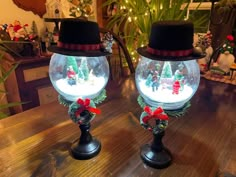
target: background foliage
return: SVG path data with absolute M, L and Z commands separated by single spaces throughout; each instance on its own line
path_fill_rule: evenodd
M 186 20 L 187 9 L 189 5 L 189 0 L 129 0 L 107 0 L 102 6 L 108 8 L 115 5 L 117 9 L 114 15 L 110 16 L 109 21 L 106 27 L 109 29 L 111 29 L 122 37 L 124 38 L 126 45 L 130 53 L 133 57 L 132 58 L 136 59 L 136 48 L 142 46 L 147 45 L 148 41 L 149 34 L 151 30 L 151 26 L 153 22 L 165 20 Z M 195 27 L 197 27 L 209 20 L 205 15 L 194 18 L 195 14 L 193 10 L 193 12 L 188 19 L 194 22 Z M 185 7 L 181 6 L 186 3 Z
M 0 89 L 0 119 L 4 118 L 8 116 L 9 116 L 7 112 L 8 111 L 4 111 L 7 109 L 11 107 L 13 107 L 21 104 L 23 103 L 18 102 L 3 104 L 2 105 L 2 100 L 3 100 L 5 96 L 6 98 L 7 92 L 4 90 L 2 90 Z M 6 71 L 2 66 L 1 63 L 3 59 L 3 57 L 5 53 L 3 52 L 1 46 L 0 49 L 0 74 L 1 72 L 0 79 L 0 85 L 4 87 L 4 83 L 12 72 L 15 70 L 18 65 L 18 64 L 13 65 L 10 70 Z

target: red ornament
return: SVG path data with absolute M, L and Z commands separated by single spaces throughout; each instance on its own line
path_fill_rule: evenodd
M 227 40 L 232 41 L 234 40 L 234 37 L 232 35 L 228 35 L 227 38 Z

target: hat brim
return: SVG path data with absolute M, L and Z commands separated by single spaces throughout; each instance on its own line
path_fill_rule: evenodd
M 205 54 L 194 54 L 186 56 L 162 56 L 154 55 L 148 52 L 147 51 L 147 46 L 143 47 L 141 47 L 137 49 L 137 52 L 141 55 L 147 58 L 149 58 L 153 60 L 168 61 L 179 61 L 194 60 L 203 58 L 207 55 Z
M 53 46 L 49 46 L 48 49 L 51 52 L 60 54 L 64 55 L 75 56 L 80 56 L 93 57 L 106 56 L 111 55 L 111 53 L 99 50 L 91 50 L 87 51 L 75 50 L 70 50 L 59 47 L 55 45 L 51 45 Z

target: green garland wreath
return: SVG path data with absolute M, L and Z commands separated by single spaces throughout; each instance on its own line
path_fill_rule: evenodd
M 165 112 L 168 116 L 173 117 L 180 117 L 184 115 L 185 115 L 188 110 L 188 109 L 191 105 L 190 101 L 188 101 L 182 108 L 174 110 L 165 110 Z M 142 96 L 140 94 L 137 99 L 138 103 L 142 109 L 143 108 L 147 105 L 146 104 Z
M 90 111 L 86 109 L 81 112 L 81 113 L 77 115 L 76 112 L 81 108 L 82 108 L 83 105 L 80 104 L 76 101 L 72 103 L 69 107 L 68 113 L 73 122 L 77 124 L 88 124 L 95 118 L 96 114 L 91 112 Z M 90 101 L 89 103 L 89 107 L 94 108 L 95 110 L 96 106 L 95 104 L 94 101 L 90 100 L 89 100 Z
M 98 104 L 102 102 L 106 99 L 107 95 L 106 97 L 106 91 L 107 90 L 103 89 L 100 94 L 96 97 L 92 99 L 91 100 L 96 104 Z M 65 106 L 66 107 L 68 107 L 74 102 L 70 101 L 69 101 L 66 99 L 61 95 L 59 95 L 58 98 L 59 103 Z
M 75 113 L 82 107 L 80 106 L 85 106 L 78 103 L 78 100 L 73 102 L 71 101 L 66 100 L 62 95 L 59 95 L 58 98 L 59 103 L 67 107 L 69 107 L 68 113 L 73 122 L 79 124 L 87 124 L 93 120 L 95 118 L 96 114 L 97 113 L 90 112 L 92 111 L 86 109 L 83 111 L 78 115 Z M 88 106 L 92 109 L 94 110 L 95 109 L 96 111 L 96 104 L 98 104 L 102 102 L 106 99 L 106 91 L 104 88 L 99 95 L 93 99 L 86 99 L 90 102 Z
M 162 132 L 167 128 L 168 124 L 168 116 L 163 112 L 165 111 L 161 112 L 160 112 L 159 116 L 157 114 L 156 116 L 152 116 L 149 118 L 152 119 L 157 119 L 155 120 L 155 124 L 153 127 L 150 123 L 150 121 L 146 121 L 144 122 L 145 117 L 146 117 L 150 116 L 147 112 L 148 111 L 143 111 L 140 117 L 140 125 L 144 128 L 150 131 L 154 134 L 157 134 Z M 148 108 L 151 109 L 151 112 L 155 112 L 155 109 L 156 108 Z M 167 118 L 165 119 L 161 119 L 161 117 L 159 117 L 160 116 L 165 117 Z M 156 110 L 159 109 L 160 109 L 162 108 L 157 108 Z

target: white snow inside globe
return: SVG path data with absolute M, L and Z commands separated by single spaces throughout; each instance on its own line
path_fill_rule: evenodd
M 74 56 L 70 56 L 54 53 L 51 58 L 49 68 L 49 73 L 50 79 L 54 87 L 59 94 L 69 101 L 75 101 L 79 98 L 85 99 L 86 98 L 92 99 L 98 96 L 107 84 L 109 77 L 109 65 L 105 56 L 94 57 Z
M 162 61 L 152 60 L 141 55 L 141 59 L 136 69 L 135 75 L 136 85 L 138 90 L 140 94 L 143 98 L 146 104 L 155 107 L 161 106 L 167 110 L 175 110 L 183 107 L 186 102 L 189 101 L 196 91 L 199 85 L 200 79 L 199 68 L 196 60 L 181 61 L 175 60 L 177 61 Z

